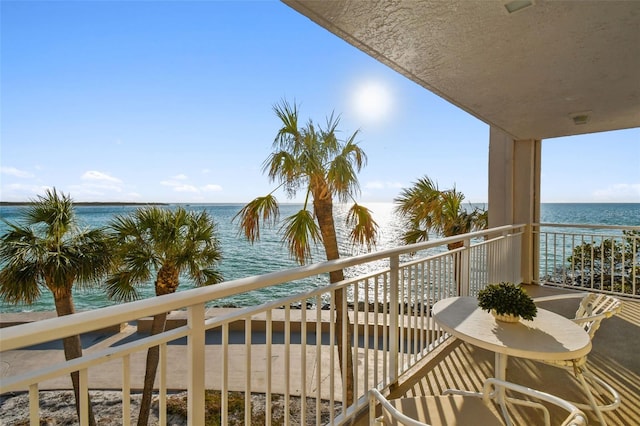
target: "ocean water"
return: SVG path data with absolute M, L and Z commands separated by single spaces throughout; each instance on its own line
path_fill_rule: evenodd
M 183 206 L 188 209 L 200 211 L 204 209 L 212 216 L 217 225 L 217 234 L 220 241 L 223 259 L 218 266 L 226 281 L 299 266 L 289 255 L 281 240 L 277 228 L 262 228 L 261 240 L 252 245 L 239 234 L 237 224 L 232 221 L 243 204 L 193 204 Z M 554 204 L 541 205 L 541 223 L 587 224 L 640 226 L 640 203 L 618 204 Z M 309 289 L 326 284 L 326 278 L 318 277 L 225 299 L 221 304 L 240 306 L 250 306 L 291 294 L 292 290 Z M 372 211 L 379 226 L 379 239 L 375 249 L 391 248 L 400 245 L 401 224 L 393 212 L 394 205 L 390 203 L 362 203 Z M 132 213 L 138 206 L 114 205 L 84 206 L 75 206 L 78 220 L 83 227 L 92 228 L 106 226 L 116 215 Z M 99 288 L 74 291 L 74 300 L 77 312 L 111 305 L 117 303 L 109 300 Z M 0 312 L 43 311 L 54 310 L 53 299 L 46 289 L 39 300 L 31 305 L 12 305 L 0 302 Z M 338 207 L 336 211 L 339 241 L 344 242 L 340 249 L 344 256 L 362 253 L 345 242 L 346 231 L 342 226 L 346 212 Z M 18 222 L 22 206 L 0 206 L 0 217 L 10 222 Z M 300 209 L 301 205 L 285 204 L 281 206 L 281 219 Z M 139 287 L 143 297 L 153 297 L 153 281 Z M 193 284 L 185 277 L 181 279 L 179 291 L 193 288 Z M 313 261 L 324 261 L 323 251 L 319 247 L 313 254 Z M 6 233 L 7 225 L 0 221 L 0 235 Z

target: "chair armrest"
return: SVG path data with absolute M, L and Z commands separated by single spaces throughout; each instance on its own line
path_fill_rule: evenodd
M 484 382 L 483 393 L 486 397 L 493 394 L 493 388 L 502 388 L 511 390 L 555 405 L 568 411 L 569 415 L 561 425 L 570 425 L 572 426 L 587 425 L 586 415 L 572 403 L 553 395 L 523 386 L 493 378 L 489 378 Z
M 585 292 L 581 292 L 577 293 L 573 293 L 561 294 L 549 296 L 545 296 L 537 297 L 533 298 L 534 303 L 550 301 L 566 299 L 577 298 L 583 298 L 589 293 Z
M 375 405 L 376 401 L 381 404 L 382 408 L 388 412 L 390 416 L 402 424 L 410 426 L 429 426 L 428 424 L 420 422 L 405 415 L 399 411 L 392 405 L 389 402 L 377 389 L 373 388 L 368 391 L 369 396 L 370 416 L 370 424 L 374 424 L 375 414 Z

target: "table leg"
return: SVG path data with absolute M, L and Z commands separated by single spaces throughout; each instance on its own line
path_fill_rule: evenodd
M 508 358 L 506 354 L 495 352 L 495 361 L 494 374 L 497 379 L 504 381 L 506 381 L 506 373 Z M 501 408 L 502 414 L 507 426 L 513 425 L 509 417 L 506 405 L 506 400 L 505 389 L 500 386 L 496 391 L 496 402 Z
M 490 395 L 500 407 L 504 419 L 507 426 L 513 426 L 513 424 L 508 413 L 506 403 L 506 392 L 503 387 L 497 386 L 493 395 Z M 495 352 L 494 377 L 499 380 L 506 381 L 506 372 L 508 359 L 508 355 Z M 478 397 L 483 397 L 483 392 L 476 392 L 453 389 L 446 389 L 443 394 L 453 394 Z

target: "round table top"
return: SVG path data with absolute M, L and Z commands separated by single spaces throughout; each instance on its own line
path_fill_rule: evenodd
M 523 358 L 543 360 L 560 360 L 577 359 L 587 354 L 591 349 L 591 341 L 587 333 L 579 326 L 569 319 L 549 311 L 538 308 L 537 316 L 532 320 L 521 320 L 517 323 L 509 323 L 498 321 L 489 313 L 481 309 L 475 297 L 453 297 L 438 301 L 432 308 L 432 314 L 438 324 L 450 334 L 474 345 L 494 352 Z

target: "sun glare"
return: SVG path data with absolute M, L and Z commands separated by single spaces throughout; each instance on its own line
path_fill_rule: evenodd
M 370 80 L 362 82 L 355 87 L 352 97 L 352 107 L 358 119 L 370 124 L 377 124 L 389 117 L 392 107 L 392 97 L 389 88 L 379 81 Z

